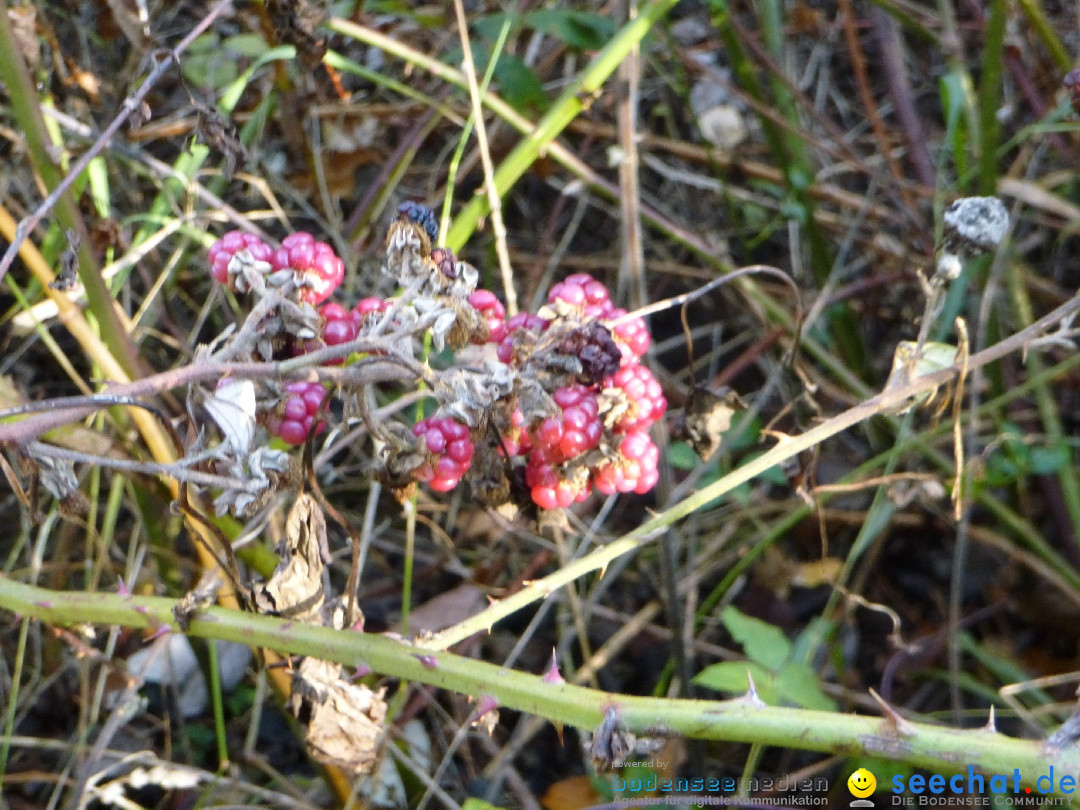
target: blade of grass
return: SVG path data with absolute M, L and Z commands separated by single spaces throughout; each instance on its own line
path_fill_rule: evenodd
M 979 159 L 978 194 L 991 195 L 996 192 L 998 172 L 998 145 L 1000 129 L 998 114 L 1001 105 L 1003 66 L 1003 51 L 1006 28 L 1007 0 L 992 0 L 985 29 L 986 35 L 982 52 L 982 68 L 978 87 Z

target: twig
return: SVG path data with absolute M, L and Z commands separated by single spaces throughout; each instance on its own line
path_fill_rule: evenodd
M 927 188 L 934 188 L 936 173 L 927 145 L 928 141 L 917 113 L 912 88 L 908 77 L 897 24 L 885 10 L 872 5 L 868 9 L 879 42 L 881 63 L 884 69 L 888 91 L 908 147 L 908 155 L 919 182 Z
M 795 332 L 797 336 L 803 317 L 803 309 L 799 287 L 789 275 L 778 268 L 766 265 L 749 265 L 721 276 L 690 292 L 651 303 L 624 315 L 605 322 L 615 326 L 639 317 L 643 317 L 678 306 L 682 306 L 715 290 L 727 283 L 746 276 L 761 274 L 776 278 L 788 286 L 792 292 L 795 300 Z
M 153 87 L 187 48 L 213 24 L 218 17 L 231 7 L 233 0 L 219 0 L 206 15 L 173 49 L 155 52 L 151 57 L 155 63 L 150 73 L 138 90 L 124 101 L 122 109 L 91 146 L 75 163 L 60 182 L 31 215 L 20 221 L 10 245 L 0 260 L 0 281 L 4 278 L 27 236 L 42 220 L 83 173 L 91 161 L 103 151 L 107 143 L 132 114 L 140 109 L 145 98 Z
M 28 446 L 29 452 L 35 456 L 43 456 L 148 475 L 165 474 L 177 480 L 202 486 L 237 489 L 249 492 L 258 492 L 260 488 L 256 482 L 212 474 L 190 469 L 190 465 L 198 463 L 206 459 L 205 454 L 197 457 L 188 457 L 171 464 L 137 461 L 81 452 L 41 442 L 31 442 Z
M 375 340 L 361 338 L 283 362 L 200 362 L 140 379 L 134 382 L 110 386 L 100 395 L 55 398 L 47 401 L 29 403 L 0 412 L 0 420 L 24 414 L 37 414 L 27 419 L 0 424 L 0 443 L 24 444 L 53 429 L 85 417 L 104 407 L 124 405 L 153 409 L 150 404 L 139 399 L 190 384 L 229 376 L 241 379 L 319 378 L 342 384 L 357 385 L 422 378 L 428 374 L 423 366 L 410 358 L 395 354 L 393 339 Z M 353 352 L 380 353 L 345 368 L 331 367 L 307 368 L 312 364 L 346 356 Z
M 617 122 L 621 152 L 619 171 L 622 249 L 617 294 L 620 297 L 630 292 L 626 299 L 638 307 L 644 306 L 648 299 L 644 271 L 644 254 L 640 207 L 639 159 L 637 133 L 639 93 L 641 73 L 640 45 L 635 43 L 618 68 L 617 77 Z M 624 24 L 637 18 L 637 0 L 622 0 L 619 4 L 619 21 Z

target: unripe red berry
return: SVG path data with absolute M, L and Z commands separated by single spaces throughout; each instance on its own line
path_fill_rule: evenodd
M 640 316 L 619 323 L 612 328 L 613 337 L 623 352 L 624 364 L 628 364 L 639 360 L 647 353 L 651 340 L 648 328 L 644 320 Z M 613 321 L 628 314 L 625 309 L 614 309 L 605 319 Z
M 552 398 L 562 411 L 559 416 L 546 418 L 534 427 L 531 436 L 534 454 L 538 452 L 553 463 L 558 463 L 572 459 L 597 446 L 601 437 L 603 428 L 598 417 L 599 406 L 594 392 L 579 383 L 557 389 Z
M 474 451 L 468 427 L 448 417 L 439 418 L 429 417 L 416 423 L 413 428 L 414 435 L 422 437 L 430 458 L 413 473 L 417 480 L 425 482 L 435 491 L 445 492 L 455 488 L 470 466 Z
M 304 443 L 314 428 L 316 434 L 323 432 L 326 428 L 326 422 L 321 420 L 316 423 L 315 419 L 326 396 L 327 392 L 323 385 L 317 382 L 295 382 L 285 385 L 285 396 L 277 412 L 269 418 L 268 425 L 270 432 L 290 444 L 297 445 Z
M 548 295 L 548 301 L 552 304 L 561 301 L 571 306 L 580 308 L 585 318 L 607 318 L 614 309 L 609 292 L 603 284 L 587 274 L 573 274 L 552 287 Z
M 615 388 L 621 393 L 626 409 L 614 423 L 613 428 L 616 432 L 626 432 L 639 428 L 646 428 L 661 418 L 666 411 L 667 403 L 660 385 L 647 367 L 634 363 L 624 367 L 603 382 L 606 393 Z
M 326 346 L 337 346 L 356 339 L 359 333 L 359 324 L 352 312 L 335 302 L 330 302 L 320 307 L 320 332 L 321 340 L 313 339 L 305 341 L 296 347 L 295 354 L 307 354 Z M 326 362 L 331 365 L 341 365 L 344 361 L 343 357 Z
M 536 315 L 529 313 L 518 313 L 503 324 L 499 324 L 492 332 L 490 340 L 498 344 L 497 354 L 500 361 L 508 364 L 513 363 L 516 333 L 520 330 L 527 330 L 538 333 L 545 331 L 549 325 L 548 321 Z
M 269 262 L 274 250 L 254 234 L 236 230 L 232 230 L 226 233 L 211 246 L 208 252 L 211 276 L 220 283 L 229 284 L 228 266 L 235 254 L 245 249 L 249 251 L 254 259 Z
M 496 339 L 497 330 L 504 330 L 506 313 L 505 308 L 493 292 L 485 289 L 478 289 L 468 296 L 470 305 L 479 312 L 487 324 L 491 334 L 488 341 L 495 342 L 500 342 L 505 335 L 505 331 Z
M 658 479 L 658 470 L 659 450 L 645 431 L 638 429 L 627 432 L 622 437 L 616 459 L 602 464 L 593 470 L 593 482 L 597 490 L 605 494 L 634 492 L 642 495 L 654 487 Z
M 310 234 L 303 232 L 296 232 L 285 238 L 282 243 L 282 247 L 273 253 L 269 261 L 275 271 L 290 269 L 297 273 L 301 299 L 313 305 L 318 304 L 327 299 L 341 283 L 344 277 L 344 263 L 327 243 L 317 241 Z

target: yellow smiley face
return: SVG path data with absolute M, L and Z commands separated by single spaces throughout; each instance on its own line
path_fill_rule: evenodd
M 847 783 L 850 793 L 857 798 L 864 798 L 870 796 L 876 788 L 876 777 L 868 770 L 864 768 L 860 768 L 850 775 Z

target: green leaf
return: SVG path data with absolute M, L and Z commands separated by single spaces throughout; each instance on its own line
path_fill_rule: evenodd
M 267 52 L 268 46 L 265 40 L 260 34 L 248 33 L 229 37 L 224 42 L 225 48 L 235 54 L 252 58 L 259 58 Z
M 584 50 L 600 50 L 615 34 L 615 24 L 609 16 L 579 11 L 556 9 L 541 9 L 528 13 L 525 18 L 526 25 L 560 39 L 572 47 Z
M 771 705 L 777 704 L 773 674 L 755 662 L 726 661 L 708 666 L 692 679 L 695 684 L 729 694 L 736 695 L 745 694 L 749 687 L 748 672 L 753 678 L 757 692 L 762 701 Z
M 461 806 L 462 810 L 503 810 L 502 808 L 475 797 L 469 797 Z
M 775 683 L 778 697 L 782 700 L 786 700 L 804 708 L 826 711 L 833 711 L 837 708 L 835 702 L 822 692 L 816 673 L 807 665 L 790 662 L 783 665 L 777 674 Z
M 792 644 L 780 629 L 764 621 L 745 615 L 732 606 L 727 606 L 721 613 L 721 620 L 733 638 L 742 645 L 747 657 L 772 671 L 778 670 L 791 656 Z
M 474 30 L 480 38 L 492 43 L 496 42 L 508 16 L 511 20 L 510 37 L 520 28 L 520 16 L 516 14 L 510 14 L 503 12 L 493 14 L 484 15 L 473 20 L 471 24 Z M 478 49 L 474 45 L 474 52 Z
M 181 63 L 182 72 L 188 82 L 200 88 L 219 90 L 236 79 L 239 73 L 235 57 L 224 48 L 217 34 L 212 32 L 202 35 L 193 41 Z
M 536 73 L 520 58 L 511 54 L 502 53 L 494 69 L 494 79 L 498 85 L 501 96 L 518 111 L 527 111 L 532 109 L 538 112 L 546 111 L 549 105 L 549 100 L 544 92 L 542 84 Z M 486 59 L 484 67 L 478 66 L 477 70 L 482 71 L 486 66 Z
M 687 471 L 695 469 L 701 461 L 688 443 L 680 441 L 676 441 L 669 444 L 667 453 L 668 459 L 668 463 L 674 468 Z
M 1064 442 L 1049 447 L 1035 447 L 1031 449 L 1030 458 L 1030 471 L 1036 475 L 1045 475 L 1058 472 L 1067 466 L 1070 460 L 1070 449 Z

